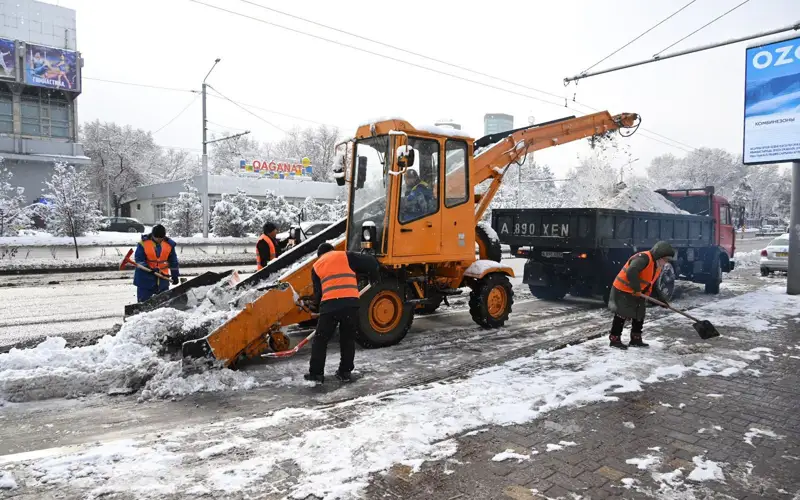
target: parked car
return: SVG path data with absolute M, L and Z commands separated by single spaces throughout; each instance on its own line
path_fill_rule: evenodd
M 776 271 L 788 271 L 789 239 L 789 232 L 772 240 L 766 248 L 761 251 L 760 268 L 762 276 L 767 276 Z
M 144 225 L 139 221 L 137 219 L 125 217 L 107 217 L 102 219 L 100 231 L 126 232 L 131 233 L 144 233 L 145 229 Z
M 309 238 L 321 232 L 335 222 L 323 221 L 306 221 L 300 223 L 301 235 L 300 242 L 304 241 Z M 293 225 L 291 230 L 276 234 L 276 238 L 279 244 L 281 251 L 285 249 L 290 241 L 293 233 L 297 225 Z M 293 242 L 293 244 L 297 244 L 299 242 Z

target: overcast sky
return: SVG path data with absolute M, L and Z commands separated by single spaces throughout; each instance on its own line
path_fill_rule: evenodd
M 585 69 L 685 4 L 690 0 L 522 1 L 409 1 L 399 2 L 307 0 L 198 0 L 301 31 L 296 33 L 183 0 L 49 0 L 77 11 L 77 42 L 85 60 L 83 92 L 78 101 L 80 121 L 102 119 L 154 131 L 158 144 L 200 151 L 201 140 L 201 105 L 195 94 L 99 82 L 93 78 L 197 90 L 216 57 L 223 58 L 207 82 L 233 100 L 309 120 L 305 121 L 250 107 L 251 112 L 282 129 L 323 123 L 339 126 L 344 135 L 351 135 L 359 123 L 376 116 L 403 116 L 413 124 L 427 124 L 450 117 L 478 138 L 483 133 L 483 115 L 488 112 L 513 113 L 517 127 L 526 124 L 530 115 L 540 122 L 575 113 L 563 107 L 564 97 L 613 113 L 640 112 L 645 131 L 625 140 L 635 167 L 644 168 L 654 156 L 668 152 L 683 155 L 688 147 L 718 147 L 741 152 L 745 43 L 587 79 L 565 88 L 562 79 Z M 669 51 L 677 50 L 788 25 L 800 19 L 800 0 L 752 0 Z M 743 0 L 697 0 L 694 4 L 598 67 L 647 59 Z M 249 129 L 258 140 L 278 140 L 284 133 L 220 98 L 208 98 L 210 129 Z M 559 96 L 553 97 L 376 45 L 256 7 L 257 3 Z M 557 105 L 450 77 L 306 36 L 304 32 L 552 102 Z M 545 150 L 537 158 L 559 170 L 576 165 L 578 155 L 589 151 L 583 143 Z M 645 137 L 655 132 L 684 144 L 675 148 Z M 186 112 L 164 128 L 188 104 Z

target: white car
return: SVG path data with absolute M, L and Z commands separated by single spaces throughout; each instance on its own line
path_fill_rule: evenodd
M 762 276 L 766 276 L 775 271 L 788 271 L 789 239 L 789 234 L 787 233 L 772 240 L 766 248 L 761 251 L 760 268 Z

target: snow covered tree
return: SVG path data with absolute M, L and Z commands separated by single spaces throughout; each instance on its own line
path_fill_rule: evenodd
M 202 230 L 202 203 L 197 189 L 188 180 L 184 185 L 185 191 L 179 193 L 178 197 L 170 199 L 166 204 L 165 219 L 163 223 L 171 235 L 188 237 Z
M 212 215 L 212 223 L 214 234 L 218 236 L 224 236 L 243 237 L 249 232 L 261 233 L 260 225 L 257 231 L 254 228 L 254 221 L 258 213 L 258 201 L 253 198 L 248 196 L 243 190 L 239 189 L 235 194 L 226 193 L 222 194 L 222 198 L 214 207 Z
M 211 144 L 211 150 L 209 154 L 209 171 L 214 174 L 221 175 L 233 175 L 238 174 L 240 169 L 239 162 L 243 159 L 264 157 L 268 152 L 266 145 L 263 145 L 247 136 L 243 136 L 232 139 L 216 142 Z M 211 141 L 218 138 L 215 134 L 211 134 Z M 232 134 L 227 132 L 220 135 L 224 137 Z
M 162 148 L 154 162 L 156 167 L 152 173 L 152 180 L 159 182 L 167 182 L 188 179 L 201 173 L 202 167 L 200 159 L 198 156 L 184 150 L 176 149 Z
M 142 185 L 163 180 L 169 177 L 169 168 L 159 162 L 162 152 L 160 147 L 156 145 L 151 133 L 140 129 L 134 129 L 130 126 L 120 126 L 115 123 L 95 121 L 83 125 L 81 132 L 81 139 L 91 160 L 89 168 L 95 189 L 105 204 L 113 208 L 114 215 L 118 216 L 123 204 L 134 199 L 136 188 Z
M 579 167 L 570 171 L 567 177 L 571 179 L 564 184 L 557 196 L 556 206 L 565 208 L 601 206 L 602 202 L 611 198 L 616 194 L 615 190 L 618 182 L 618 176 L 616 171 L 609 162 L 597 155 L 593 155 L 582 159 Z
M 45 195 L 48 220 L 48 228 L 53 234 L 73 237 L 76 258 L 79 258 L 77 237 L 98 229 L 100 225 L 101 215 L 100 211 L 96 208 L 97 204 L 91 195 L 91 180 L 87 171 L 77 171 L 74 167 L 62 162 L 56 162 L 52 179 L 46 185 Z
M 731 197 L 741 181 L 748 173 L 740 158 L 733 155 L 725 150 L 713 148 L 699 148 L 689 153 L 683 158 L 678 158 L 671 154 L 658 157 L 653 160 L 647 170 L 648 176 L 658 188 L 676 189 L 687 188 L 698 188 L 714 185 L 717 193 L 721 195 Z
M 14 188 L 11 183 L 12 173 L 4 168 L 0 167 L 0 236 L 13 236 L 17 234 L 20 229 L 30 226 L 32 222 L 31 218 L 33 214 L 31 208 L 26 205 L 24 194 L 24 188 L 20 187 Z
M 272 222 L 282 230 L 288 229 L 291 225 L 299 222 L 300 209 L 287 201 L 283 196 L 277 195 L 272 191 L 267 191 L 262 207 L 254 218 L 253 223 L 254 232 L 260 233 L 264 223 L 268 222 Z

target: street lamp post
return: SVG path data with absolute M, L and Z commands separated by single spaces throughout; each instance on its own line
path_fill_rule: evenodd
M 209 226 L 209 181 L 208 177 L 207 134 L 206 101 L 206 90 L 207 86 L 206 81 L 209 76 L 221 59 L 218 57 L 204 79 L 202 85 L 202 174 L 203 178 L 202 185 L 203 233 L 203 238 L 208 238 Z

